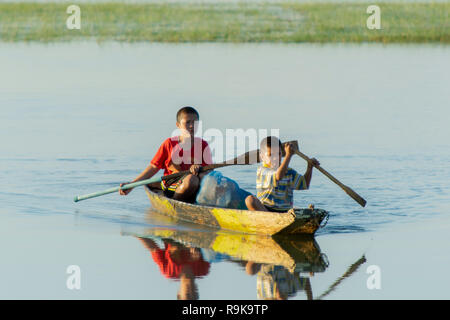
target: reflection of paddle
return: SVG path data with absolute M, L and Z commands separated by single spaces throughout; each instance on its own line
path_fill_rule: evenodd
M 339 186 L 351 197 L 363 207 L 365 206 L 366 202 L 366 200 L 364 199 L 349 187 L 343 184 L 324 169 L 319 165 L 318 165 L 313 166 L 317 169 Z M 309 157 L 299 151 L 298 150 L 298 145 L 297 141 L 295 141 L 291 143 L 294 143 L 297 147 L 297 149 L 296 154 L 303 158 L 304 160 L 309 161 L 310 159 Z
M 366 259 L 364 255 L 360 258 L 360 259 L 351 265 L 346 272 L 331 285 L 327 291 L 317 298 L 317 300 L 319 300 L 323 298 L 333 291 L 334 291 L 337 286 L 345 279 L 351 276 L 359 267 L 361 265 L 366 262 Z
M 161 182 L 162 180 L 166 180 L 179 177 L 191 172 L 188 170 L 175 173 L 170 175 L 166 175 L 161 177 L 156 177 L 127 184 L 120 187 L 115 187 L 107 189 L 103 191 L 88 194 L 74 197 L 74 202 L 76 202 L 116 192 L 120 190 L 125 190 L 133 188 L 144 185 Z M 218 164 L 213 164 L 202 167 L 200 171 L 206 171 L 215 169 L 227 166 L 236 165 L 249 165 L 254 164 L 260 162 L 259 149 L 257 150 L 250 151 L 235 158 Z

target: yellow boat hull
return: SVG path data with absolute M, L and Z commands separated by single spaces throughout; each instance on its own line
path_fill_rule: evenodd
M 145 189 L 151 204 L 154 209 L 159 212 L 173 217 L 177 219 L 207 226 L 249 234 L 276 235 L 304 234 L 313 235 L 317 230 L 324 219 L 328 217 L 328 212 L 321 209 L 292 209 L 284 213 L 280 213 L 261 211 L 252 211 L 204 206 L 187 203 L 168 198 L 159 193 L 155 192 L 146 186 Z

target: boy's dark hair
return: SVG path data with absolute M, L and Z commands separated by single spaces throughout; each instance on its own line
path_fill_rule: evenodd
M 282 144 L 280 140 L 277 137 L 273 136 L 268 136 L 262 140 L 260 144 L 260 148 L 261 150 L 265 150 L 267 148 L 271 148 L 272 150 L 272 146 L 276 146 L 280 149 L 278 150 L 282 150 Z
M 182 108 L 177 112 L 176 118 L 177 122 L 179 122 L 182 115 L 185 114 L 191 114 L 196 115 L 196 116 L 199 121 L 199 114 L 193 107 L 189 106 L 186 106 Z

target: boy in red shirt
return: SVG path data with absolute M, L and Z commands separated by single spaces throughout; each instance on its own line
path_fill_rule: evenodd
M 131 182 L 135 182 L 148 179 L 155 175 L 160 169 L 164 169 L 164 175 L 167 175 L 182 171 L 190 170 L 190 173 L 175 179 L 161 182 L 161 186 L 166 196 L 182 201 L 188 201 L 195 197 L 200 184 L 200 180 L 205 173 L 199 174 L 200 167 L 212 164 L 212 158 L 210 149 L 206 141 L 200 138 L 195 137 L 195 133 L 199 119 L 199 114 L 193 107 L 184 107 L 177 112 L 177 120 L 176 125 L 181 131 L 181 135 L 166 139 L 161 145 L 148 167 Z M 133 189 L 119 190 L 120 195 L 126 195 Z M 124 182 L 119 186 L 124 186 Z

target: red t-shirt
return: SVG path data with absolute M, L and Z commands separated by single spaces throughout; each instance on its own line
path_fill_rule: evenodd
M 170 253 L 171 244 L 166 244 L 164 250 L 158 249 L 152 252 L 152 257 L 155 262 L 159 267 L 162 274 L 167 278 L 176 279 L 180 278 L 181 273 L 183 269 L 189 266 L 192 270 L 194 276 L 197 277 L 206 276 L 209 272 L 210 263 L 207 262 L 202 259 L 194 261 L 191 261 L 189 251 L 186 249 L 180 249 L 180 260 L 178 263 L 172 260 Z
M 193 146 L 186 145 L 182 147 L 179 141 L 179 137 L 173 137 L 165 140 L 161 145 L 151 162 L 154 165 L 160 169 L 164 169 L 164 175 L 168 175 L 174 173 L 174 164 L 180 167 L 180 171 L 187 171 L 193 164 L 197 164 L 204 166 L 212 164 L 212 157 L 210 149 L 207 142 L 200 138 L 195 137 Z

